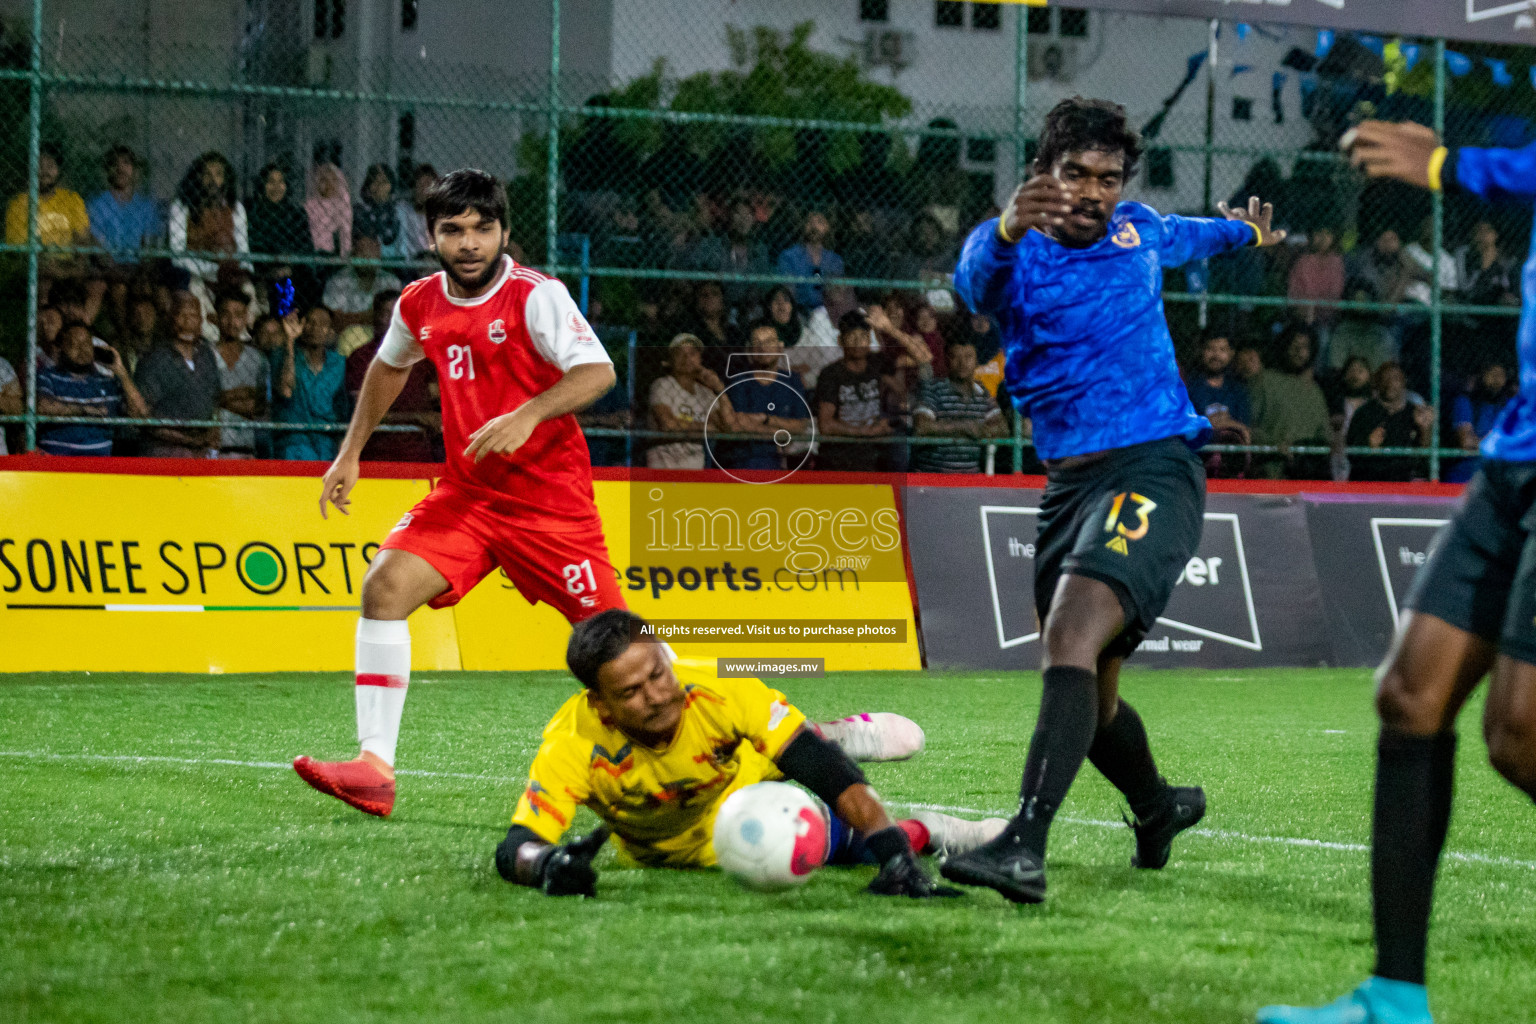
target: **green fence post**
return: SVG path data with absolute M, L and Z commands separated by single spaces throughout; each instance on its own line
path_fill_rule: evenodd
M 29 64 L 28 193 L 26 341 L 26 366 L 22 374 L 25 381 L 26 393 L 24 451 L 35 451 L 37 444 L 37 318 L 39 291 L 39 174 L 42 92 L 42 58 L 43 0 L 32 0 L 31 48 Z
M 549 70 L 546 181 L 546 262 L 551 275 L 558 274 L 559 253 L 558 248 L 558 202 L 560 90 L 560 0 L 550 0 L 551 29 Z
M 1439 453 L 1442 392 L 1441 356 L 1443 339 L 1442 292 L 1439 261 L 1443 240 L 1444 203 L 1442 191 L 1434 191 L 1432 195 L 1431 310 L 1431 328 L 1430 405 L 1436 413 L 1431 428 L 1429 474 L 1431 481 L 1440 481 L 1441 462 Z M 1445 130 L 1446 44 L 1442 37 L 1435 40 L 1435 66 L 1433 111 L 1434 129 L 1438 138 L 1443 139 Z
M 1027 96 L 1027 21 L 1028 9 L 1023 6 L 1015 6 L 1014 11 L 1016 25 L 1015 37 L 1016 51 L 1015 55 L 1014 138 L 1016 173 L 1021 181 L 1031 176 L 1029 170 L 1025 167 L 1026 143 L 1025 107 Z M 1021 473 L 1023 468 L 1022 425 L 1019 415 L 1015 411 L 1010 442 L 1012 454 L 1012 472 L 1016 475 Z

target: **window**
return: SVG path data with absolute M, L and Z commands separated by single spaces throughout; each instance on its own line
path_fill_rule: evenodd
M 964 27 L 965 4 L 956 0 L 936 0 L 934 18 L 936 27 Z
M 1234 97 L 1232 105 L 1232 119 L 1239 121 L 1251 121 L 1253 117 L 1253 102 L 1252 98 Z
M 346 21 L 346 0 L 314 0 L 314 36 L 318 39 L 340 39 L 344 33 Z
M 1001 5 L 996 3 L 983 3 L 971 2 L 971 26 L 973 30 L 999 30 L 1001 26 Z
M 1088 11 L 1080 9 L 1064 8 L 1059 11 L 1059 35 L 1063 38 L 1083 38 L 1088 36 L 1089 18 Z
M 1027 32 L 1031 35 L 1049 35 L 1051 31 L 1051 10 L 1044 7 L 1030 7 L 1027 11 Z
M 889 0 L 859 0 L 859 20 L 863 22 L 872 22 L 885 23 L 889 21 Z
M 996 140 L 977 138 L 966 139 L 965 150 L 967 160 L 977 163 L 994 163 L 996 158 Z
M 419 0 L 401 0 L 401 31 L 412 31 L 416 29 L 419 17 Z

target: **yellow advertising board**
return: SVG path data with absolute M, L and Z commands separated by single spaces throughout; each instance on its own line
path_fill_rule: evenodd
M 426 480 L 363 479 L 355 490 L 352 515 L 319 517 L 317 480 L 302 477 L 109 475 L 82 473 L 0 472 L 0 640 L 8 670 L 213 672 L 350 670 L 362 575 L 389 528 L 429 490 Z M 412 617 L 413 665 L 421 669 L 460 668 L 453 614 L 423 610 Z
M 306 477 L 113 475 L 5 471 L 0 482 L 0 640 L 7 670 L 218 672 L 350 669 L 361 580 L 381 540 L 430 487 L 426 480 L 364 478 L 353 494 L 350 516 L 318 516 L 316 481 Z M 595 492 L 623 596 L 685 657 L 821 657 L 828 670 L 919 668 L 920 658 L 892 488 L 872 484 L 599 483 Z M 570 627 L 546 605 L 530 605 L 498 571 L 450 611 L 419 611 L 411 619 L 415 669 L 560 669 Z
M 889 485 L 783 483 L 767 486 L 733 483 L 659 483 L 597 481 L 595 495 L 626 604 L 646 619 L 675 626 L 664 638 L 686 657 L 823 657 L 827 670 L 918 669 L 921 663 L 893 491 Z M 561 667 L 569 630 L 562 618 L 544 605 L 531 606 L 501 573 L 494 574 L 457 605 L 459 643 L 465 669 L 528 669 Z M 835 633 L 793 637 L 770 631 L 815 628 L 812 624 L 838 624 Z M 858 636 L 876 622 L 891 624 L 877 640 Z

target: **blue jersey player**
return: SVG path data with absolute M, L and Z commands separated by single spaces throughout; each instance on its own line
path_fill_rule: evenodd
M 1336 1002 L 1320 1008 L 1268 1007 L 1258 1013 L 1260 1024 L 1430 1024 L 1424 968 L 1434 880 L 1451 813 L 1456 744 L 1455 721 L 1471 691 L 1492 674 L 1482 725 L 1493 767 L 1529 796 L 1536 797 L 1536 477 L 1536 251 L 1534 246 L 1523 270 L 1523 310 L 1518 334 L 1521 386 L 1481 444 L 1482 464 L 1458 511 L 1415 581 L 1399 633 L 1378 675 L 1377 709 L 1381 720 L 1373 813 L 1372 880 L 1376 963 L 1372 978 Z M 1490 199 L 1536 199 L 1536 144 L 1519 150 L 1443 147 L 1430 129 L 1410 123 L 1365 122 L 1343 140 L 1353 162 L 1368 175 Z
M 1239 248 L 1279 241 L 1284 232 L 1270 230 L 1271 210 L 1255 201 L 1222 220 L 1163 216 L 1143 204 L 1119 200 L 1143 148 L 1119 105 L 1076 97 L 1059 104 L 1047 115 L 1033 177 L 1019 187 L 1002 216 L 976 227 L 967 240 L 955 273 L 956 290 L 973 311 L 995 315 L 1003 330 L 1008 388 L 1020 413 L 1032 418 L 1036 450 L 1049 471 L 1037 538 L 1035 601 L 1043 635 L 1044 691 L 1023 774 L 1020 809 L 999 838 L 946 863 L 941 870 L 951 881 L 992 887 L 1014 902 L 1040 902 L 1045 896 L 1044 857 L 1048 827 L 1086 757 L 1125 795 L 1135 817 L 1135 867 L 1158 869 L 1168 863 L 1173 837 L 1202 818 L 1206 797 L 1198 787 L 1172 787 L 1159 775 L 1140 716 L 1117 695 L 1120 666 L 1162 612 L 1201 535 L 1205 497 L 1204 469 L 1192 450 L 1206 441 L 1212 428 L 1192 407 L 1179 373 L 1160 295 L 1163 269 Z

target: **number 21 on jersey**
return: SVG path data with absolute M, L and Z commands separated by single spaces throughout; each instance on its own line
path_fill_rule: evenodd
M 466 378 L 470 380 L 475 380 L 475 373 L 472 349 L 468 346 L 451 345 L 447 347 L 449 375 L 451 379 L 457 380 Z

